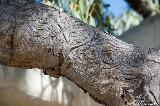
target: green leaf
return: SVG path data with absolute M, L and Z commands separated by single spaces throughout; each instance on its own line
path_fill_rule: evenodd
M 96 26 L 96 24 L 95 20 L 91 15 L 89 18 L 89 25 Z
M 105 23 L 107 26 L 110 25 L 111 22 L 109 21 L 111 20 L 109 15 L 108 17 L 107 15 L 105 22 Z
M 71 15 L 76 17 L 80 19 L 81 19 L 80 14 L 79 16 L 78 11 L 74 10 L 71 10 Z
M 81 19 L 84 20 L 84 13 L 85 7 L 84 9 L 85 5 L 85 0 L 80 0 L 79 2 L 80 14 Z

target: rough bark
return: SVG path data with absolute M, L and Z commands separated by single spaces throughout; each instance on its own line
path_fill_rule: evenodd
M 145 18 L 146 18 L 154 14 L 159 13 L 160 13 L 160 9 L 159 5 L 160 3 L 157 3 L 160 1 L 156 0 L 126 0 L 130 5 L 131 7 Z
M 27 69 L 30 68 L 38 68 L 43 69 L 45 73 L 50 75 L 56 77 L 62 76 L 67 78 L 74 82 L 81 88 L 85 91 L 89 93 L 91 97 L 95 99 L 97 102 L 105 104 L 107 106 L 152 106 L 150 105 L 158 106 L 160 101 L 159 96 L 159 84 L 160 76 L 159 78 L 160 64 L 160 51 L 155 49 L 149 48 L 139 48 L 121 41 L 116 38 L 108 33 L 99 30 L 82 22 L 78 19 L 70 16 L 63 12 L 47 6 L 42 4 L 38 4 L 33 2 L 24 2 L 22 3 L 16 2 L 12 4 L 2 3 L 0 5 L 0 64 L 13 67 L 19 67 Z

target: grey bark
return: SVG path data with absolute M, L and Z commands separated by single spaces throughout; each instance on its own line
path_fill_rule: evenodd
M 95 99 L 97 102 L 105 104 L 107 106 L 152 106 L 150 105 L 158 106 L 160 101 L 159 96 L 159 84 L 160 76 L 159 78 L 160 64 L 160 51 L 152 48 L 139 48 L 121 41 L 108 33 L 99 30 L 80 21 L 79 19 L 72 17 L 65 13 L 56 9 L 42 4 L 38 4 L 34 2 L 27 2 L 24 0 L 24 2 L 19 1 L 12 3 L 14 4 L 2 3 L 0 5 L 0 64 L 13 67 L 18 67 L 26 69 L 31 68 L 39 68 L 44 70 L 44 73 L 56 77 L 62 76 L 67 78 L 74 82 L 81 88 L 85 91 L 89 93 L 91 97 Z

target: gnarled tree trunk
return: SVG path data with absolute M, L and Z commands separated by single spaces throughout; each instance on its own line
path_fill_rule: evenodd
M 108 33 L 99 30 L 80 21 L 79 19 L 72 17 L 65 13 L 54 8 L 49 7 L 45 5 L 26 0 L 17 0 L 13 1 L 7 0 L 7 2 L 1 2 L 0 7 L 0 64 L 13 67 L 19 67 L 27 69 L 30 68 L 38 68 L 43 69 L 45 74 L 48 74 L 55 77 L 63 76 L 69 79 L 74 82 L 98 102 L 106 105 L 107 106 L 142 106 L 153 105 L 158 106 L 160 101 L 159 97 L 160 63 L 160 51 L 155 49 L 149 48 L 139 48 L 121 41 L 116 38 Z

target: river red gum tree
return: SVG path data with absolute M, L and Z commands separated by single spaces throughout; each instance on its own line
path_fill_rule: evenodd
M 132 45 L 124 42 L 118 39 L 111 35 L 91 26 L 84 23 L 80 21 L 80 20 L 54 8 L 47 6 L 43 4 L 38 4 L 31 0 L 5 0 L 0 2 L 0 64 L 13 67 L 18 67 L 26 69 L 33 68 L 38 68 L 43 69 L 44 73 L 50 75 L 54 77 L 58 77 L 62 76 L 69 79 L 75 83 L 86 92 L 88 92 L 92 98 L 96 100 L 97 102 L 102 103 L 107 106 L 146 106 L 150 105 L 159 106 L 159 100 L 160 60 L 160 51 L 152 48 L 139 48 Z

